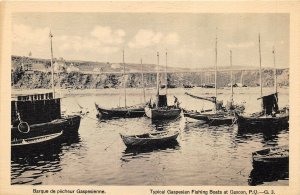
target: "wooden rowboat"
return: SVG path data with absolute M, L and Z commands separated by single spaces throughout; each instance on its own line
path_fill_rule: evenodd
M 109 109 L 103 108 L 96 104 L 95 105 L 98 112 L 97 117 L 100 118 L 108 119 L 111 118 L 111 119 L 116 118 L 130 118 L 143 117 L 145 114 L 144 108 L 145 106 L 143 105 L 128 107 L 113 108 Z
M 16 139 L 11 141 L 11 146 L 14 147 L 27 146 L 37 144 L 39 144 L 51 141 L 59 137 L 63 134 L 63 131 L 56 133 L 40 136 L 34 137 L 23 139 Z
M 289 147 L 287 146 L 280 146 L 282 147 L 277 147 L 269 148 L 257 151 L 252 153 L 253 165 L 254 168 L 267 167 L 277 167 L 288 166 L 289 160 Z
M 127 147 L 139 147 L 154 146 L 163 145 L 176 140 L 179 134 L 179 132 L 177 131 L 164 131 L 162 132 L 148 133 L 137 135 L 124 135 L 120 134 L 121 137 L 124 143 Z

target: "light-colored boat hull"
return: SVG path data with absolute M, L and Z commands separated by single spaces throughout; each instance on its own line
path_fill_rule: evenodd
M 179 117 L 181 112 L 181 109 L 177 108 L 151 108 L 147 107 L 146 106 L 145 111 L 146 116 L 152 119 L 170 119 Z

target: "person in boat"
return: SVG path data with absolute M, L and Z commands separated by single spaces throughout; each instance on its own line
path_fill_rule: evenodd
M 223 110 L 224 106 L 223 108 L 223 101 L 216 101 L 216 109 L 219 110 Z
M 180 104 L 177 97 L 175 95 L 174 98 L 174 106 L 175 108 L 179 108 Z
M 148 103 L 145 104 L 147 105 L 151 108 L 155 108 L 156 106 L 155 102 L 151 100 L 153 99 L 151 97 Z

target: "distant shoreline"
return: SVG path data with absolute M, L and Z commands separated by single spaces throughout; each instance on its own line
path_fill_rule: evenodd
M 124 95 L 124 91 L 123 88 L 113 89 L 115 88 L 101 89 L 59 89 L 55 89 L 57 96 L 80 95 Z M 213 88 L 209 89 L 205 88 L 196 87 L 191 89 L 180 88 L 168 89 L 168 95 L 183 94 L 186 92 L 209 95 L 214 95 L 215 92 Z M 52 92 L 52 89 L 16 89 L 12 88 L 11 93 L 12 96 L 31 94 L 35 94 Z M 241 88 L 237 87 L 234 90 L 234 94 L 256 94 L 259 96 L 260 91 L 260 87 L 245 87 Z M 126 88 L 126 93 L 133 95 L 142 95 L 142 88 Z M 228 87 L 218 89 L 218 94 L 230 95 L 230 87 Z M 263 90 L 263 95 L 274 93 L 274 87 L 264 87 Z M 289 94 L 289 87 L 278 87 L 278 93 L 283 94 Z M 147 95 L 155 95 L 157 89 L 153 87 L 151 88 L 146 88 L 145 90 Z M 165 93 L 165 89 L 161 89 L 161 94 Z

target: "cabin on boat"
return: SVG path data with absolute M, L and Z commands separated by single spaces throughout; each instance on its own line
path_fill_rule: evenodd
M 26 121 L 29 125 L 32 124 L 44 123 L 52 121 L 56 119 L 60 119 L 61 117 L 61 103 L 60 98 L 55 98 L 53 97 L 53 93 L 46 93 L 44 94 L 36 94 L 30 95 L 18 96 L 16 100 L 11 101 L 11 123 L 14 127 L 15 126 L 19 124 L 19 119 L 23 120 L 21 121 Z
M 273 93 L 275 94 L 266 95 L 268 96 L 263 96 L 260 98 L 257 99 L 262 99 L 263 111 L 265 114 L 266 115 L 272 115 L 278 113 L 279 109 L 278 106 L 278 93 Z

